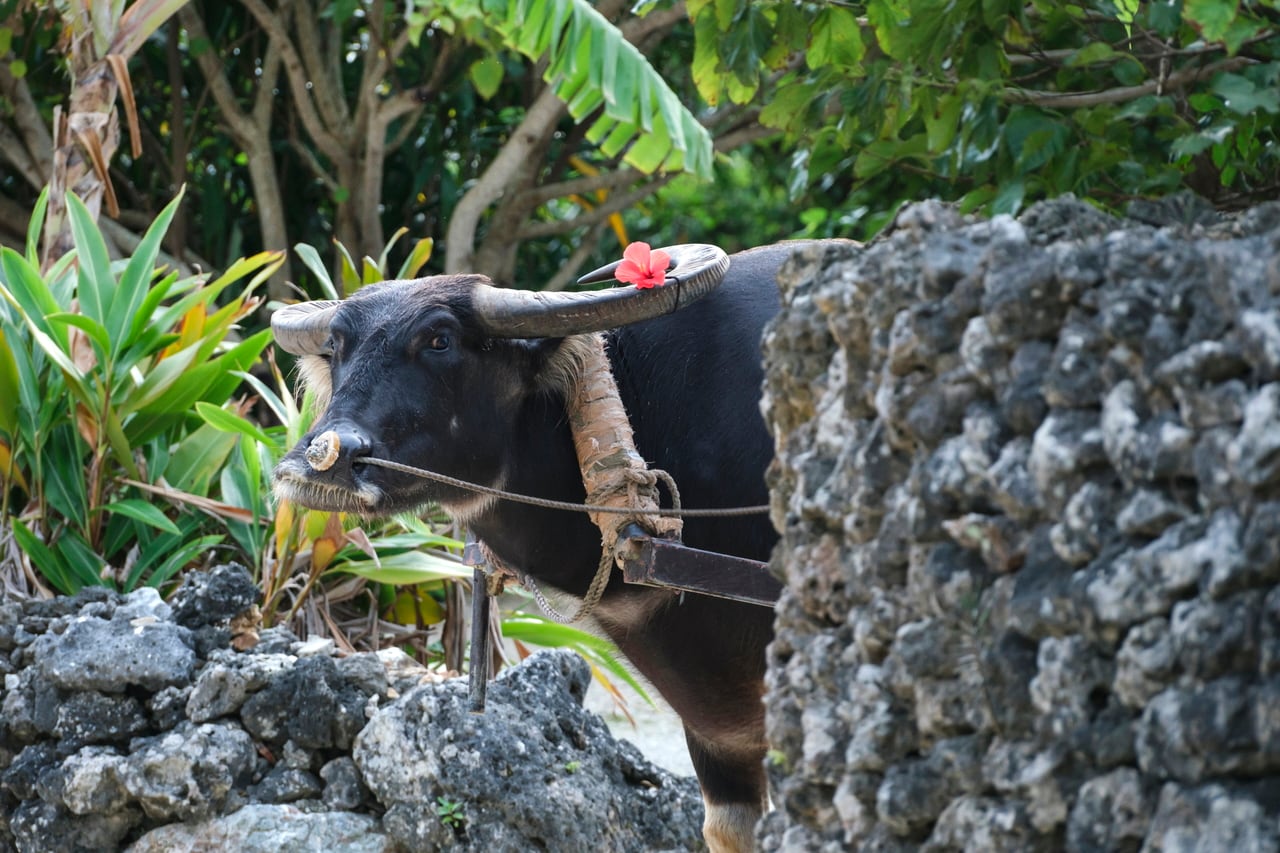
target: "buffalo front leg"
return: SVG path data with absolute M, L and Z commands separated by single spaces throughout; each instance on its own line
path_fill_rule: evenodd
M 732 750 L 704 740 L 686 726 L 685 733 L 691 759 L 702 791 L 705 809 L 703 834 L 711 853 L 748 853 L 754 849 L 755 827 L 767 806 L 767 781 L 763 766 L 764 749 Z

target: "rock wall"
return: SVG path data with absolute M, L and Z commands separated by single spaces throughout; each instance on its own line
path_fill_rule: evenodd
M 1270 205 L 1225 222 L 1189 204 L 1144 207 L 1123 223 L 1067 198 L 1033 208 L 1019 219 L 969 220 L 936 203 L 905 208 L 890 236 L 873 244 L 803 255 L 783 272 L 784 312 L 767 335 L 766 411 L 780 451 L 773 472 L 775 522 L 785 534 L 773 565 L 786 582 L 769 661 L 767 708 L 776 810 L 759 828 L 764 850 L 987 851 L 1280 851 L 1280 230 L 1280 206 Z
M 485 715 L 469 713 L 466 681 L 435 678 L 397 650 L 337 657 L 331 641 L 303 642 L 282 630 L 238 631 L 258 594 L 243 568 L 223 567 L 210 574 L 192 574 L 170 604 L 148 588 L 123 597 L 98 588 L 47 602 L 0 605 L 0 853 L 77 853 L 126 849 L 132 853 L 167 853 L 179 850 L 234 850 L 240 853 L 382 853 L 454 850 L 652 851 L 700 849 L 702 806 L 695 780 L 675 777 L 646 761 L 630 743 L 614 740 L 601 718 L 581 708 L 591 672 L 576 652 L 543 652 L 502 673 L 491 686 Z

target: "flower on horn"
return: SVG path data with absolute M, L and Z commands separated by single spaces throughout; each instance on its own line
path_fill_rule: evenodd
M 649 244 L 642 242 L 635 242 L 628 245 L 624 251 L 624 259 L 616 269 L 615 276 L 620 282 L 633 284 L 640 289 L 648 289 L 665 284 L 665 273 L 670 265 L 670 256 L 661 250 L 651 251 Z

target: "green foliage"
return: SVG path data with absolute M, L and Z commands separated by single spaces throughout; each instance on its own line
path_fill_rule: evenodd
M 258 307 L 252 291 L 280 264 L 281 255 L 266 253 L 238 262 L 212 282 L 204 275 L 185 278 L 155 270 L 160 242 L 180 203 L 181 193 L 152 222 L 132 258 L 112 263 L 95 221 L 77 197 L 67 196 L 75 249 L 42 274 L 37 265 L 38 224 L 45 204 L 38 203 L 25 254 L 0 248 L 0 331 L 7 345 L 0 352 L 0 388 L 17 404 L 0 417 L 0 505 L 5 523 L 36 571 L 60 592 L 72 592 L 86 585 L 104 584 L 127 590 L 141 584 L 160 586 L 222 539 L 190 507 L 199 508 L 230 524 L 243 513 L 209 497 L 212 480 L 233 453 L 233 442 L 211 440 L 191 411 L 198 405 L 220 412 L 241 384 L 238 375 L 255 363 L 270 338 L 265 332 L 239 339 L 237 323 Z M 216 300 L 234 283 L 242 286 L 220 306 Z
M 559 623 L 533 613 L 517 610 L 504 614 L 502 621 L 503 636 L 518 643 L 525 643 L 544 647 L 567 648 L 577 652 L 588 662 L 597 681 L 618 700 L 620 695 L 610 679 L 610 675 L 626 684 L 646 702 L 653 703 L 644 688 L 620 659 L 620 652 L 612 642 L 575 627 Z
M 1280 37 L 1274 8 L 1219 0 L 1142 4 L 1096 0 L 1079 4 L 914 0 L 867 0 L 850 4 L 732 0 L 690 0 L 698 40 L 692 74 L 707 101 L 763 102 L 761 121 L 784 132 L 800 149 L 793 186 L 808 188 L 833 179 L 845 187 L 846 209 L 868 206 L 889 212 L 902 200 L 940 194 L 989 213 L 1015 212 L 1031 200 L 1071 192 L 1117 208 L 1129 199 L 1189 187 L 1223 206 L 1240 206 L 1273 197 L 1280 186 Z
M 596 11 L 587 0 L 432 0 L 431 5 L 466 20 L 481 19 L 498 33 L 505 46 L 536 62 L 546 60 L 543 76 L 566 105 L 575 121 L 592 120 L 585 136 L 607 157 L 621 156 L 624 161 L 646 174 L 658 171 L 687 171 L 706 178 L 710 175 L 712 137 L 683 104 L 642 53 L 622 36 L 621 31 Z M 485 98 L 496 92 L 499 79 L 492 70 L 478 75 L 474 65 L 470 74 Z M 429 4 L 418 2 L 418 15 Z
M 465 805 L 461 802 L 452 800 L 440 795 L 436 800 L 436 812 L 442 823 L 451 829 L 458 831 L 465 829 L 466 824 Z

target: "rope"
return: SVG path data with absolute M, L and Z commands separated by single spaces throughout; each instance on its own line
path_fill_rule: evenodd
M 354 461 L 389 469 L 431 480 L 447 485 L 515 502 L 546 508 L 559 510 L 624 515 L 656 515 L 662 517 L 701 518 L 730 517 L 768 513 L 769 505 L 761 505 L 725 508 L 699 509 L 681 509 L 678 505 L 678 492 L 670 475 L 661 471 L 654 472 L 668 485 L 677 503 L 677 507 L 672 509 L 640 510 L 629 508 L 558 501 L 514 493 L 473 483 L 393 461 L 371 457 L 360 457 Z
M 684 518 L 697 517 L 728 517 L 767 513 L 769 505 L 728 508 L 690 510 L 682 509 L 679 491 L 670 473 L 659 469 L 627 471 L 625 476 L 632 504 L 638 504 L 638 486 L 654 487 L 659 479 L 669 488 L 675 506 L 671 509 L 646 510 L 634 508 L 558 501 L 519 494 L 477 484 L 389 460 L 372 457 L 361 457 L 354 461 L 381 467 L 498 498 L 550 509 L 631 516 L 641 515 Z M 531 576 L 501 566 L 501 571 L 513 575 L 530 591 L 539 607 L 547 617 L 558 623 L 569 624 L 579 621 L 593 611 L 598 604 L 608 583 L 615 560 L 611 550 L 606 543 L 596 572 L 576 612 L 570 616 L 561 612 L 550 603 Z M 497 566 L 496 558 L 486 547 L 486 559 Z M 487 596 L 495 593 L 492 588 L 472 593 Z M 490 575 L 488 580 L 501 588 L 501 581 Z
M 497 557 L 487 545 L 480 541 L 479 545 L 484 560 L 491 567 L 491 571 L 486 573 L 486 583 L 482 590 L 473 590 L 473 595 L 495 596 L 502 592 L 507 578 L 514 579 L 527 588 L 544 614 L 552 620 L 562 624 L 571 624 L 581 620 L 597 606 L 607 585 L 614 562 L 613 556 L 608 549 L 604 550 L 595 575 L 576 612 L 571 616 L 563 614 L 544 595 L 532 576 L 513 569 Z
M 577 611 L 571 616 L 563 614 L 549 602 L 531 576 L 521 574 L 521 583 L 528 588 L 540 608 L 547 617 L 560 624 L 572 624 L 582 619 L 595 608 L 602 596 L 608 582 L 614 562 L 612 555 L 606 549 L 602 555 L 597 571 Z

